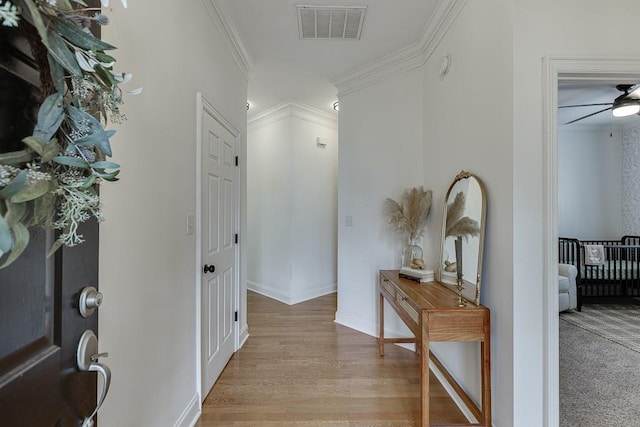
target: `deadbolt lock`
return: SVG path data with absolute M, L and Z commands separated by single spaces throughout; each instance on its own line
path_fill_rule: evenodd
M 95 287 L 87 286 L 82 291 L 80 295 L 79 302 L 79 310 L 82 316 L 86 318 L 92 315 L 95 310 L 102 304 L 103 298 L 103 294 L 97 291 Z

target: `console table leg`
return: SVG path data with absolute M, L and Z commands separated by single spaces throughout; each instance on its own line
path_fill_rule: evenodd
M 430 425 L 429 418 L 429 377 L 430 373 L 429 368 L 429 337 L 428 322 L 420 322 L 422 326 L 421 329 L 421 338 L 416 345 L 420 345 L 421 349 L 421 407 L 421 427 L 427 427 Z
M 384 357 L 384 297 L 380 292 L 379 297 L 379 355 Z
M 490 427 L 492 418 L 491 407 L 491 383 L 490 360 L 490 332 L 489 315 L 485 319 L 485 323 L 484 327 L 485 333 L 484 341 L 481 342 L 481 354 L 482 396 L 482 413 L 484 425 Z

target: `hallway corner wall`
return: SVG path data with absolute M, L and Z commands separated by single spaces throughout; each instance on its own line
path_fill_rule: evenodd
M 249 121 L 248 146 L 248 231 L 251 241 L 248 256 L 248 287 L 252 290 L 288 304 L 294 304 L 336 291 L 337 211 L 337 160 L 338 146 L 336 117 L 304 105 L 291 101 L 272 107 Z

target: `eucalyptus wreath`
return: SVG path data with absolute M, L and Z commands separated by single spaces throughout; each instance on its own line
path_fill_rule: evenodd
M 5 27 L 21 27 L 30 43 L 32 52 L 40 70 L 42 99 L 33 132 L 22 139 L 25 149 L 0 154 L 0 257 L 5 258 L 0 268 L 4 268 L 17 259 L 29 243 L 29 227 L 35 226 L 58 230 L 58 238 L 50 249 L 50 255 L 63 245 L 74 246 L 84 241 L 78 230 L 79 225 L 93 217 L 99 221 L 103 220 L 98 185 L 104 181 L 117 181 L 121 166 L 106 159 L 113 155 L 109 140 L 116 131 L 104 129 L 108 123 L 119 123 L 126 119 L 119 108 L 123 101 L 123 92 L 118 85 L 130 81 L 132 74 L 114 72 L 115 57 L 105 53 L 116 48 L 92 35 L 90 28 L 93 24 L 106 26 L 108 19 L 99 8 L 92 8 L 81 0 L 0 0 L 0 24 Z M 108 0 L 101 0 L 103 6 L 108 6 Z M 141 88 L 128 93 L 139 93 Z M 121 0 L 125 8 L 127 0 Z

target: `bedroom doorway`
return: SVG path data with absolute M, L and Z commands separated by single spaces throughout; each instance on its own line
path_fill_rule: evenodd
M 544 92 L 544 175 L 544 234 L 545 240 L 544 275 L 546 284 L 544 298 L 545 322 L 545 335 L 544 340 L 547 357 L 545 361 L 545 417 L 548 426 L 558 426 L 560 421 L 559 416 L 560 405 L 559 392 L 559 330 L 557 274 L 558 254 L 559 221 L 558 214 L 559 210 L 558 161 L 558 134 L 560 125 L 558 115 L 559 87 L 570 82 L 619 82 L 640 83 L 640 60 L 593 59 L 589 60 L 562 58 L 545 58 Z

